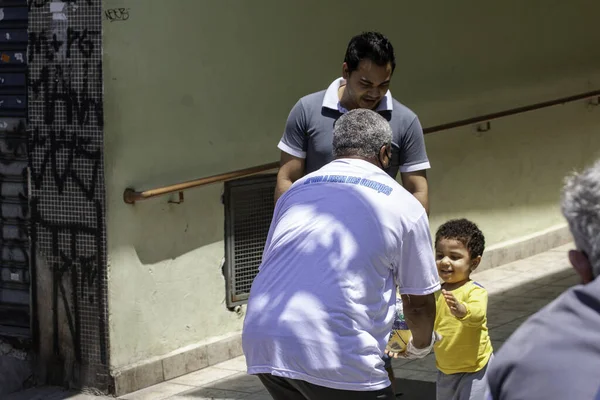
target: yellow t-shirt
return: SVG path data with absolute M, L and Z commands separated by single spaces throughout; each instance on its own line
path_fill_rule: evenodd
M 437 368 L 445 374 L 477 372 L 486 366 L 493 351 L 487 327 L 487 309 L 488 295 L 487 290 L 474 281 L 469 281 L 461 287 L 452 291 L 457 300 L 465 305 L 467 309 L 467 314 L 464 318 L 460 319 L 451 314 L 450 309 L 440 291 L 436 293 L 436 309 L 435 330 L 442 335 L 442 340 L 436 344 L 434 348 Z

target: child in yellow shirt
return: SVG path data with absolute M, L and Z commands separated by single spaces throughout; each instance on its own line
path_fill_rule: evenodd
M 487 386 L 486 373 L 487 367 L 494 355 L 487 327 L 487 309 L 488 295 L 486 290 L 478 283 L 470 279 L 470 275 L 480 263 L 485 245 L 484 235 L 474 223 L 465 219 L 450 220 L 439 227 L 435 239 L 436 263 L 442 283 L 442 290 L 436 294 L 437 308 L 434 329 L 443 337 L 434 347 L 438 372 L 437 385 L 437 400 L 484 400 Z

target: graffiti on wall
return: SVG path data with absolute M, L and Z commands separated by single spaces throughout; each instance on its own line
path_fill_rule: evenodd
M 105 12 L 105 16 L 108 21 L 112 22 L 121 21 L 125 21 L 129 20 L 130 14 L 130 9 L 128 8 L 115 8 L 111 9 L 107 9 Z
M 79 384 L 102 388 L 108 384 L 106 251 L 104 179 L 103 174 L 103 111 L 101 25 L 102 17 L 101 0 L 78 0 L 63 1 L 60 6 L 44 0 L 29 0 L 29 127 L 30 181 L 31 189 L 30 206 L 32 253 L 32 268 L 49 268 L 52 277 L 53 351 L 60 357 L 65 340 L 61 336 L 59 313 L 65 317 L 68 327 L 68 340 L 81 374 Z

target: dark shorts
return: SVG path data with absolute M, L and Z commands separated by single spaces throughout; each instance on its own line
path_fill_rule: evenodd
M 300 380 L 279 377 L 268 374 L 259 374 L 257 375 L 274 400 L 388 400 L 395 399 L 394 393 L 391 387 L 375 391 L 352 391 L 333 389 L 316 385 Z

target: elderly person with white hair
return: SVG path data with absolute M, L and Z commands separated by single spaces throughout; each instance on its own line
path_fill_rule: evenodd
M 600 231 L 600 160 L 583 172 L 567 178 L 562 197 L 562 211 L 569 225 L 577 249 L 568 252 L 570 263 L 582 279 L 582 284 L 570 289 L 525 322 L 502 347 L 488 371 L 489 393 L 488 398 L 495 400 L 515 400 L 519 399 L 537 400 L 587 400 L 600 399 L 600 291 Z
M 394 395 L 382 359 L 394 318 L 397 284 L 402 295 L 405 315 L 412 335 L 404 357 L 421 358 L 430 352 L 434 343 L 435 293 L 440 287 L 432 249 L 427 213 L 420 202 L 384 171 L 390 162 L 392 134 L 389 123 L 376 112 L 365 109 L 355 109 L 341 116 L 334 126 L 333 145 L 335 160 L 295 182 L 277 202 L 259 271 L 251 289 L 242 338 L 249 374 L 257 375 L 274 399 L 298 400 L 313 399 L 393 399 Z

